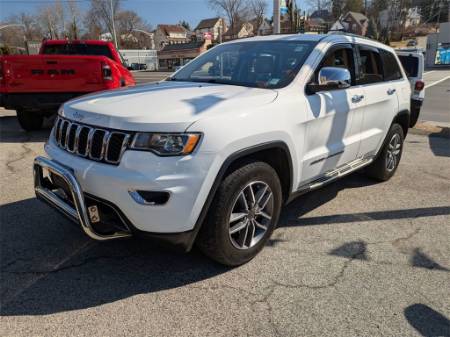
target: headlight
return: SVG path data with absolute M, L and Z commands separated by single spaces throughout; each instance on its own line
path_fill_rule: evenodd
M 192 153 L 198 143 L 201 134 L 177 134 L 155 133 L 137 133 L 134 137 L 133 141 L 130 147 L 137 150 L 147 150 L 163 156 L 178 155 L 186 155 Z

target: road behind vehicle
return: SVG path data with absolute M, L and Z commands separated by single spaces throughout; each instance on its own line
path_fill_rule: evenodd
M 28 131 L 41 128 L 44 118 L 55 114 L 60 105 L 70 99 L 84 94 L 127 86 L 136 84 L 133 77 L 123 64 L 120 55 L 111 42 L 98 41 L 94 40 L 80 41 L 50 40 L 43 42 L 39 55 L 24 56 L 16 55 L 0 57 L 0 106 L 17 111 L 18 120 L 22 128 Z
M 411 106 L 410 127 L 414 127 L 418 120 L 425 95 L 425 84 L 423 80 L 424 66 L 424 56 L 422 50 L 418 49 L 397 49 L 396 52 L 409 79 L 412 92 L 411 97 Z
M 221 44 L 188 63 L 166 81 L 123 90 L 96 94 L 72 100 L 62 107 L 45 149 L 50 158 L 37 157 L 34 164 L 36 195 L 81 225 L 86 234 L 99 241 L 141 235 L 167 241 L 188 251 L 195 242 L 203 252 L 220 263 L 235 266 L 249 261 L 263 248 L 277 224 L 282 205 L 299 195 L 316 189 L 360 169 L 379 181 L 388 181 L 397 170 L 410 122 L 411 87 L 407 77 L 393 49 L 376 41 L 347 35 L 282 35 L 253 38 Z

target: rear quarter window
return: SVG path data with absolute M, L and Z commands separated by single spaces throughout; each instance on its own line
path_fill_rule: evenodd
M 418 58 L 413 56 L 409 56 L 399 55 L 399 58 L 406 73 L 408 77 L 416 77 L 418 76 L 419 62 Z

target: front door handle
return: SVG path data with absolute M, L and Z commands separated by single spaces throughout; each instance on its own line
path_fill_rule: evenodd
M 355 103 L 357 103 L 361 101 L 364 97 L 364 95 L 354 95 L 352 98 L 352 102 Z
M 396 89 L 388 89 L 387 92 L 388 95 L 393 95 L 396 91 Z

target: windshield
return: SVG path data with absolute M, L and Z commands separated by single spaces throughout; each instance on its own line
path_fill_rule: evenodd
M 213 48 L 208 52 L 190 62 L 168 80 L 231 84 L 249 87 L 270 88 L 281 88 L 290 83 L 298 72 L 316 43 L 309 41 L 254 41 L 250 42 L 240 42 L 220 45 Z

